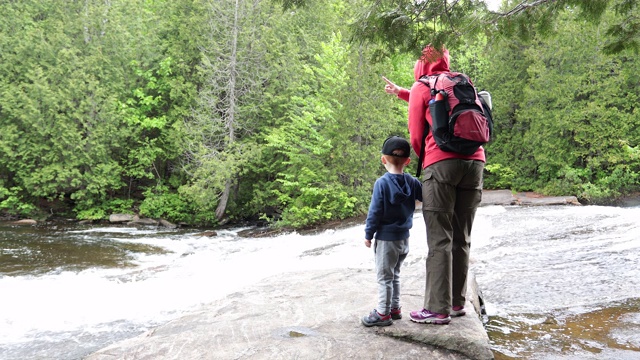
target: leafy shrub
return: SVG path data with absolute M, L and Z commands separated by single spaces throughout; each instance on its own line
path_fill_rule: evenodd
M 508 189 L 512 187 L 513 181 L 516 177 L 516 172 L 508 166 L 504 166 L 500 164 L 489 164 L 484 168 L 489 172 L 489 176 L 486 176 L 484 180 L 485 187 L 495 189 Z
M 19 193 L 23 190 L 19 187 L 13 187 L 9 189 L 6 188 L 0 184 L 0 210 L 4 210 L 8 213 L 14 215 L 18 215 L 27 216 L 35 214 L 37 212 L 37 208 L 34 205 L 24 201 Z
M 297 228 L 319 223 L 329 220 L 336 219 L 343 219 L 355 215 L 355 207 L 357 199 L 355 197 L 349 196 L 347 192 L 333 189 L 308 186 L 299 189 L 299 194 L 289 205 L 284 208 L 280 219 L 276 222 L 276 226 L 281 227 L 292 227 Z
M 606 202 L 608 202 L 610 198 L 614 196 L 615 192 L 610 189 L 600 187 L 589 182 L 582 185 L 582 192 L 578 196 L 580 199 L 589 203 L 596 204 Z
M 111 199 L 101 203 L 90 207 L 88 202 L 83 202 L 83 207 L 78 206 L 73 210 L 77 213 L 76 218 L 82 220 L 102 220 L 107 219 L 110 215 L 115 213 L 132 214 L 134 202 L 132 199 Z
M 165 186 L 158 186 L 146 189 L 144 193 L 145 198 L 140 205 L 139 209 L 140 215 L 151 218 L 162 218 L 173 221 L 192 223 L 195 217 L 194 214 L 196 211 L 185 198 L 178 193 L 172 192 Z

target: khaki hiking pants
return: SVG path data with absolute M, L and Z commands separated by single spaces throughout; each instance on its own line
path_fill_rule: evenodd
M 470 235 L 476 211 L 482 196 L 484 162 L 474 160 L 450 159 L 432 164 L 425 169 L 422 186 L 423 196 L 423 216 L 426 227 L 428 250 L 426 262 L 426 280 L 424 308 L 436 313 L 449 314 L 452 306 L 465 306 L 467 277 L 469 267 Z

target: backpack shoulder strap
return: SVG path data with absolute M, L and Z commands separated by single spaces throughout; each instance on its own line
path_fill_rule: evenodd
M 425 123 L 423 134 L 421 138 L 421 148 L 417 162 L 416 177 L 419 178 L 421 173 L 422 168 L 422 164 L 424 160 L 426 147 L 425 141 L 430 129 L 429 123 L 425 119 L 424 123 Z M 432 94 L 433 94 L 439 75 L 424 75 L 417 80 L 422 83 L 426 86 L 430 88 Z
M 431 89 L 431 85 L 429 80 L 429 76 L 427 75 L 423 75 L 425 76 L 420 77 L 417 81 L 423 84 Z
M 443 74 L 441 73 L 442 74 L 424 75 L 422 76 L 417 80 L 422 83 L 431 89 L 432 95 L 434 94 L 436 86 L 440 77 Z
M 430 88 L 432 96 L 435 96 L 437 83 L 441 76 L 449 76 L 453 73 L 445 72 L 441 73 L 421 76 L 418 80 L 425 85 Z M 429 123 L 425 120 L 425 125 L 423 133 L 421 140 L 421 149 L 418 160 L 417 164 L 416 177 L 420 179 L 420 176 L 425 155 L 426 145 L 425 141 L 430 129 Z
M 425 125 L 421 142 L 421 149 L 417 163 L 416 177 L 419 179 L 421 174 L 422 166 L 423 161 L 424 161 L 426 146 L 425 141 L 430 129 L 429 123 L 425 120 Z

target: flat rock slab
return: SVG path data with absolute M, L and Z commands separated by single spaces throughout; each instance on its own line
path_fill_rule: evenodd
M 449 325 L 428 325 L 413 323 L 408 318 L 409 311 L 422 308 L 424 293 L 424 270 L 403 273 L 403 293 L 402 297 L 404 318 L 386 327 L 364 327 L 359 320 L 376 305 L 376 284 L 374 271 L 369 269 L 333 269 L 288 273 L 265 279 L 259 284 L 208 305 L 199 311 L 175 320 L 137 337 L 114 344 L 87 357 L 86 360 L 141 359 L 401 359 L 444 359 L 451 360 L 474 359 L 493 359 L 488 337 L 473 304 L 469 301 L 466 307 L 467 315 L 453 319 Z M 425 268 L 418 266 L 410 266 L 403 269 Z
M 37 221 L 33 219 L 22 219 L 10 223 L 13 225 L 18 225 L 22 226 L 29 225 L 37 225 Z
M 130 214 L 111 214 L 109 217 L 109 222 L 112 223 L 122 223 L 131 221 L 134 219 L 134 215 Z
M 543 196 L 535 193 L 529 192 L 512 193 L 510 190 L 483 190 L 481 205 L 499 205 L 503 206 L 514 205 L 535 206 L 554 205 L 581 205 L 576 196 Z

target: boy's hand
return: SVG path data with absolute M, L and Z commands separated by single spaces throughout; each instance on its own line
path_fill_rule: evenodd
M 372 241 L 370 240 L 365 239 L 364 242 L 365 246 L 369 248 L 371 247 Z

